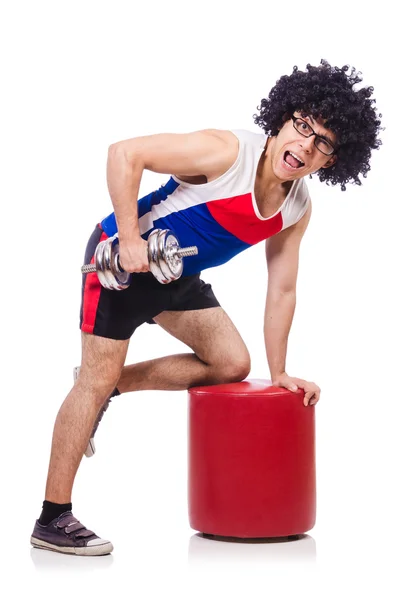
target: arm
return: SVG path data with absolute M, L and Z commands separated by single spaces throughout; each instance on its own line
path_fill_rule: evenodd
M 109 147 L 107 166 L 107 177 L 108 187 L 115 213 L 119 234 L 120 244 L 136 242 L 140 240 L 137 211 L 137 200 L 141 180 L 144 168 L 158 173 L 172 173 L 191 176 L 204 175 L 210 180 L 218 176 L 227 170 L 235 160 L 238 150 L 238 140 L 231 132 L 215 130 L 204 130 L 186 134 L 162 134 L 139 137 L 119 142 Z
M 266 254 L 268 273 L 268 286 L 265 311 L 264 332 L 267 357 L 272 381 L 276 380 L 286 369 L 286 363 L 287 341 L 293 318 L 296 302 L 296 284 L 297 280 L 300 244 L 309 222 L 311 214 L 311 201 L 304 216 L 294 225 L 266 240 Z

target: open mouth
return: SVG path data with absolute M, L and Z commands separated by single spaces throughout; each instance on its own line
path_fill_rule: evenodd
M 297 155 L 292 152 L 288 151 L 286 151 L 283 158 L 284 165 L 291 169 L 296 170 L 303 167 L 305 164 Z

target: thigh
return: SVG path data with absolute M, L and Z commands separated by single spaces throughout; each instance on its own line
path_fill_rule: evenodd
M 85 385 L 89 387 L 111 388 L 111 392 L 116 385 L 125 362 L 126 357 L 129 344 L 129 340 L 118 340 L 110 339 L 82 332 L 82 358 L 80 371 L 78 380 L 81 385 Z
M 174 311 L 165 311 L 156 316 L 153 320 L 169 333 L 190 347 L 203 362 L 215 364 L 223 363 L 229 360 L 235 362 L 249 362 L 249 355 L 247 347 L 235 326 L 225 311 L 220 306 L 198 310 Z

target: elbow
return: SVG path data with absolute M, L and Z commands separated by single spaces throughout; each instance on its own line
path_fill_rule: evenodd
M 116 142 L 111 144 L 110 144 L 108 148 L 108 155 L 111 156 L 117 155 L 124 152 L 123 147 L 123 142 Z
M 137 149 L 136 144 L 134 144 L 132 140 L 126 140 L 113 143 L 108 147 L 108 162 L 127 163 L 131 165 L 133 164 L 136 166 L 140 163 Z
M 286 298 L 295 299 L 296 297 L 296 287 L 270 287 L 272 288 L 268 288 L 268 294 L 271 296 L 279 298 Z

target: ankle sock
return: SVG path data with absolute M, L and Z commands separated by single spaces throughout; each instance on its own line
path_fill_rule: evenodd
M 53 503 L 49 501 L 44 500 L 41 514 L 39 518 L 39 523 L 44 526 L 48 525 L 52 520 L 58 517 L 63 513 L 67 511 L 72 511 L 72 503 L 62 504 Z

